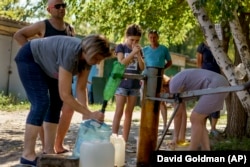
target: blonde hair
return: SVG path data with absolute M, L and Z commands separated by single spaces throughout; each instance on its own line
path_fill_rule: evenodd
M 83 52 L 89 57 L 87 58 L 92 58 L 94 56 L 98 54 L 103 56 L 105 58 L 111 56 L 110 42 L 108 40 L 105 36 L 101 35 L 90 35 L 88 36 L 83 38 L 82 43 L 82 52 Z

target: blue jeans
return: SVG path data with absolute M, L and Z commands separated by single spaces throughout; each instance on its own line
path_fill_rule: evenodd
M 62 100 L 60 99 L 58 87 L 58 80 L 50 77 L 46 75 L 39 65 L 34 61 L 33 55 L 30 48 L 30 43 L 28 42 L 20 49 L 15 59 L 17 66 L 20 79 L 23 85 L 27 95 L 28 100 L 30 101 L 31 105 L 30 111 L 27 118 L 26 123 L 37 126 L 42 126 L 43 121 L 53 123 L 58 123 L 59 121 L 62 104 Z

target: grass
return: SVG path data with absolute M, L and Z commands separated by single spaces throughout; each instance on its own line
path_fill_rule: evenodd
M 28 110 L 30 108 L 30 104 L 29 101 L 25 100 L 22 101 L 17 99 L 15 96 L 9 95 L 5 95 L 2 91 L 0 94 L 0 110 L 3 111 L 11 111 L 24 110 Z M 90 104 L 89 107 L 92 111 L 96 111 L 101 109 L 102 108 L 102 104 Z M 107 112 L 114 111 L 115 111 L 115 103 L 110 101 L 107 106 L 106 110 Z M 135 109 L 135 111 L 139 111 L 142 109 L 138 106 L 136 106 Z
M 21 101 L 19 100 L 15 97 L 11 95 L 4 95 L 4 94 L 2 91 L 0 94 L 0 110 L 3 111 L 7 111 L 11 112 L 9 111 L 25 110 L 29 109 L 30 105 L 31 104 L 27 101 Z
M 218 141 L 217 140 L 213 146 L 213 150 L 215 151 L 226 150 L 237 150 L 246 151 L 250 150 L 250 138 L 244 137 L 242 139 L 230 138 L 226 138 L 222 140 Z M 10 111 L 24 110 L 28 110 L 30 107 L 30 103 L 27 101 L 21 101 L 19 100 L 15 97 L 11 95 L 6 96 L 3 92 L 1 93 L 0 94 L 0 111 L 7 111 L 12 112 Z M 106 109 L 107 112 L 114 112 L 115 110 L 115 103 L 109 102 L 109 103 Z M 92 111 L 96 111 L 101 109 L 102 105 L 100 104 L 92 104 L 94 105 L 89 105 L 89 107 Z M 222 115 L 219 120 L 218 125 L 221 124 L 226 124 L 227 120 L 226 121 L 227 117 L 226 115 Z M 187 104 L 187 110 L 190 111 L 195 104 L 191 102 Z M 136 106 L 134 111 L 141 111 L 141 108 L 138 106 Z M 139 123 L 139 120 L 135 120 L 138 121 Z M 187 113 L 190 114 L 190 113 L 191 112 Z
M 115 107 L 115 102 L 109 102 L 106 108 L 106 112 L 110 112 L 113 111 L 111 112 L 115 111 L 116 105 Z M 89 105 L 89 107 L 92 111 L 96 111 L 101 109 L 102 108 L 102 104 L 93 104 Z M 134 111 L 141 111 L 141 107 L 137 106 L 136 105 Z
M 229 150 L 234 151 L 232 150 L 248 151 L 250 150 L 250 138 L 244 137 L 241 139 L 231 138 L 227 138 L 222 141 L 220 141 L 216 142 L 213 146 L 213 151 L 222 151 Z

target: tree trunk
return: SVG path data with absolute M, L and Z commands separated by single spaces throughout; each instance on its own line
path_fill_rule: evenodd
M 238 51 L 239 55 L 241 58 L 242 63 L 244 64 L 245 70 L 247 74 L 248 78 L 250 78 L 250 56 L 249 49 L 247 43 L 246 37 L 243 33 L 239 20 L 238 16 L 236 12 L 233 12 L 234 18 L 234 19 L 229 22 L 230 27 L 234 40 L 235 46 L 236 44 L 236 48 Z
M 249 34 L 250 26 L 249 28 L 250 24 L 250 17 L 249 13 L 245 13 L 241 12 L 238 18 L 240 19 L 238 20 L 242 28 L 242 33 L 246 39 L 244 40 L 246 40 L 246 44 L 248 49 L 248 53 L 249 52 L 250 44 L 250 38 Z M 250 136 L 250 113 L 248 110 L 248 114 L 246 116 L 247 121 L 246 122 L 246 134 L 249 138 Z M 240 59 L 240 55 L 239 57 L 237 53 L 235 59 L 237 60 L 234 62 L 241 61 L 237 59 Z M 248 75 L 248 81 L 250 77 Z M 249 57 L 249 53 L 248 54 Z
M 203 7 L 197 8 L 196 4 L 197 0 L 187 0 L 188 3 L 193 12 L 194 15 L 197 19 L 202 29 L 207 42 L 216 60 L 222 71 L 227 78 L 230 84 L 233 85 L 238 85 L 240 82 L 235 78 L 234 67 L 235 67 L 232 63 L 223 49 L 222 43 L 219 40 L 215 30 L 214 26 L 209 19 L 208 15 Z M 239 91 L 235 93 L 237 94 L 237 96 L 245 111 L 248 111 L 250 108 L 250 96 L 248 92 L 249 91 Z M 234 103 L 230 103 L 230 105 L 233 104 L 235 105 L 233 108 L 231 105 L 229 110 L 234 109 L 230 114 L 233 116 L 237 113 L 238 109 L 235 106 L 239 106 L 238 104 Z M 243 120 L 234 117 L 231 117 L 229 120 L 231 124 L 231 118 L 237 119 L 235 121 L 236 125 L 237 123 L 241 124 L 243 122 L 236 122 L 237 121 L 241 121 Z M 234 120 L 232 124 L 233 126 L 229 125 L 229 127 L 239 127 L 234 125 Z M 243 52 L 245 55 L 245 51 L 244 48 L 246 47 L 243 47 Z M 236 27 L 234 27 L 235 29 L 236 31 Z M 239 30 L 238 33 L 240 32 Z M 245 129 L 246 131 L 246 126 Z
M 246 135 L 247 119 L 247 114 L 241 104 L 235 92 L 233 92 L 229 94 L 226 100 L 227 112 L 227 126 L 225 131 L 226 135 L 226 136 L 231 137 L 241 138 L 241 137 Z M 241 59 L 237 51 L 235 51 L 235 59 L 234 64 L 238 64 L 241 63 Z M 235 44 L 234 46 L 236 47 Z

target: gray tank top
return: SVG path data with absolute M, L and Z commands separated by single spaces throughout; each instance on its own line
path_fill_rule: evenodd
M 79 56 L 81 55 L 81 39 L 73 37 L 67 36 L 57 35 L 59 36 L 54 36 L 36 39 L 32 40 L 31 43 L 31 49 L 35 62 L 39 64 L 40 66 L 48 76 L 58 79 L 58 76 L 59 66 L 63 67 L 66 70 L 70 72 L 74 75 L 76 75 L 78 71 Z

